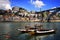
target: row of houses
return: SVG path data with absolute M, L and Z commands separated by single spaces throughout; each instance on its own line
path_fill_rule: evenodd
M 16 20 L 20 21 L 21 19 L 21 21 L 23 20 L 26 21 L 24 20 L 29 21 L 41 21 L 39 22 L 45 21 L 49 22 L 51 20 L 55 20 L 56 19 L 60 20 L 60 7 L 59 7 L 52 9 L 42 11 L 38 12 L 34 11 L 30 11 L 30 12 L 23 8 L 19 7 L 13 7 L 11 11 L 10 9 L 8 10 L 0 10 L 0 18 L 2 18 L 4 22 L 5 19 L 10 19 L 8 20 L 10 21 L 11 18 L 14 22 L 14 20 Z M 9 21 L 7 20 L 5 20 L 7 21 Z M 13 18 L 14 19 L 12 19 L 12 18 Z

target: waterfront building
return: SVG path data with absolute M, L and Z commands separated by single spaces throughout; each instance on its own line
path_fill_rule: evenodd
M 19 11 L 19 7 L 16 7 L 16 6 L 12 8 L 12 12 L 15 13 Z

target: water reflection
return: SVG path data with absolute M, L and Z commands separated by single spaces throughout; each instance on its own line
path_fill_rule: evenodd
M 60 23 L 45 23 L 35 22 L 37 23 L 33 22 L 20 22 L 16 23 L 10 22 L 9 23 L 8 22 L 4 23 L 0 23 L 0 38 L 1 40 L 5 40 L 5 39 L 4 35 L 1 34 L 5 34 L 9 33 L 11 37 L 10 40 L 20 40 L 18 39 L 22 40 L 60 40 L 60 26 L 59 28 L 60 24 Z M 52 29 L 57 28 L 56 34 L 46 35 L 40 36 L 42 35 L 36 36 L 31 36 L 31 35 L 27 33 L 21 34 L 20 31 L 16 30 L 19 28 L 24 28 L 24 26 L 29 25 L 32 27 L 36 24 L 43 24 L 43 27 L 48 29 Z M 35 39 L 35 38 L 36 38 L 37 39 Z
M 39 40 L 54 40 L 54 34 L 50 34 L 52 35 L 45 35 L 39 36 L 41 35 L 33 37 L 31 40 L 36 40 L 34 39 Z
M 41 35 L 37 36 L 32 36 L 27 33 L 19 35 L 18 39 L 21 40 L 54 40 L 54 35 L 56 34 L 45 35 L 39 36 Z

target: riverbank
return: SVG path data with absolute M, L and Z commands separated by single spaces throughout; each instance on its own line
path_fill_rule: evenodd
M 60 22 L 60 20 L 49 20 L 52 22 Z
M 0 21 L 1 22 L 42 22 L 40 20 L 15 20 L 13 21 Z M 49 22 L 60 22 L 60 20 L 49 20 Z M 48 22 L 46 21 L 48 20 L 44 21 L 43 22 Z

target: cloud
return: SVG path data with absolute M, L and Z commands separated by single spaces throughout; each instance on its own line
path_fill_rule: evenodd
M 38 0 L 34 1 L 31 0 L 31 3 L 34 5 L 36 5 L 34 6 L 40 8 L 45 5 L 43 2 Z
M 52 7 L 52 9 L 53 9 L 57 7 Z
M 11 9 L 10 2 L 9 0 L 0 0 L 0 9 L 5 9 L 6 10 Z

